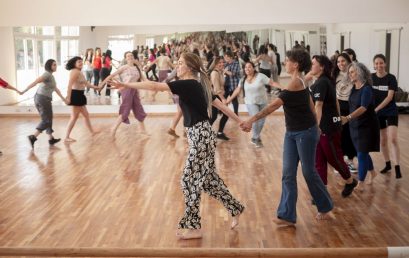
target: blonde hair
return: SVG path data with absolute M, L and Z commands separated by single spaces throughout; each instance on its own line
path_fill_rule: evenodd
M 203 66 L 203 64 L 200 58 L 200 57 L 195 54 L 187 52 L 185 52 L 181 54 L 181 58 L 183 58 L 186 64 L 191 70 L 193 74 L 194 75 L 198 75 L 199 73 L 200 83 L 203 89 L 204 94 L 207 104 L 207 109 L 209 117 L 211 117 L 212 111 L 212 104 L 213 100 L 212 95 L 212 84 Z

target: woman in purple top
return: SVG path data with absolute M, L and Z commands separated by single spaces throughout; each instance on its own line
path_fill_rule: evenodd
M 138 90 L 130 88 L 126 88 L 121 90 L 122 102 L 119 111 L 119 116 L 116 123 L 111 131 L 113 137 L 115 137 L 116 132 L 121 123 L 129 124 L 129 116 L 131 109 L 135 117 L 140 123 L 141 132 L 146 133 L 144 124 L 143 122 L 146 116 L 147 116 L 142 106 Z M 136 63 L 134 56 L 131 51 L 127 51 L 124 55 L 127 64 L 120 67 L 117 71 L 106 78 L 101 84 L 105 84 L 109 80 L 116 76 L 119 76 L 121 81 L 124 83 L 140 82 L 142 75 L 140 70 Z

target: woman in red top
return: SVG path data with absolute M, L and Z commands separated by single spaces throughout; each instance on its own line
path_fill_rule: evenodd
M 95 50 L 95 54 L 93 57 L 92 65 L 93 69 L 94 82 L 94 86 L 98 86 L 99 84 L 100 78 L 100 74 L 102 66 L 101 50 L 98 46 Z M 97 94 L 97 91 L 94 89 L 95 94 Z
M 22 93 L 14 87 L 8 84 L 9 83 L 0 78 L 0 88 L 8 89 L 13 90 L 20 94 L 21 95 Z M 2 153 L 0 150 L 0 155 L 2 155 Z
M 101 79 L 101 81 L 103 81 L 110 75 L 112 68 L 112 63 L 111 65 L 112 59 L 112 54 L 111 50 L 108 49 L 102 59 Z M 109 97 L 110 97 L 110 85 L 107 84 L 106 92 L 106 96 Z

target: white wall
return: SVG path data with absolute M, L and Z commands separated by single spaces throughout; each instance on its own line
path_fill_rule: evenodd
M 351 47 L 356 52 L 358 61 L 364 63 L 373 72 L 373 68 L 372 59 L 375 54 L 381 53 L 385 54 L 385 38 L 386 30 L 391 30 L 392 34 L 391 58 L 389 66 L 390 68 L 390 72 L 398 77 L 398 83 L 401 88 L 409 92 L 409 73 L 408 75 L 409 63 L 408 59 L 409 53 L 409 25 L 406 23 L 387 23 L 383 24 L 373 23 L 363 23 L 359 24 L 327 24 L 327 41 L 328 55 L 332 55 L 335 51 L 340 49 L 340 33 L 349 33 L 351 44 L 349 47 L 347 36 L 345 39 L 345 48 Z M 400 54 L 398 53 L 399 45 L 399 30 L 396 28 L 403 28 L 401 32 L 400 49 Z M 398 61 L 399 63 L 399 71 L 398 68 Z
M 15 79 L 16 77 L 14 49 L 14 41 L 13 32 L 11 27 L 0 27 L 0 54 L 1 58 L 0 67 L 0 77 L 7 81 L 10 84 L 14 86 L 16 85 Z M 17 94 L 13 91 L 7 90 L 0 88 L 0 105 L 5 105 L 15 103 L 17 98 Z

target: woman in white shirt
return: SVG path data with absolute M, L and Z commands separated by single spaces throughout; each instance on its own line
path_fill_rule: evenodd
M 263 74 L 256 71 L 254 63 L 250 62 L 247 62 L 244 69 L 245 75 L 240 81 L 238 86 L 233 93 L 227 100 L 228 105 L 233 99 L 237 97 L 240 92 L 244 89 L 244 100 L 248 111 L 250 116 L 254 115 L 261 111 L 267 104 L 268 100 L 267 98 L 267 94 L 265 90 L 265 85 L 269 85 L 277 88 L 278 84 L 273 82 L 270 78 Z M 258 148 L 263 146 L 260 136 L 261 132 L 265 122 L 265 118 L 263 118 L 254 123 L 252 129 L 253 134 L 252 137 L 251 142 L 257 146 Z

